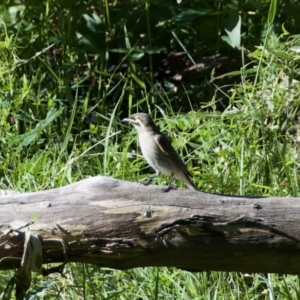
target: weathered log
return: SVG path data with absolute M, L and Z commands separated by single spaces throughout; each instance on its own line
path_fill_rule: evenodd
M 172 266 L 194 271 L 208 269 L 208 270 L 254 272 L 270 272 L 296 274 L 300 273 L 300 198 L 264 198 L 228 196 L 217 195 L 183 189 L 172 190 L 164 194 L 161 186 L 144 186 L 138 183 L 128 182 L 105 177 L 94 177 L 63 187 L 39 192 L 2 196 L 0 198 L 0 269 L 20 268 L 22 255 L 23 257 L 23 268 L 40 269 L 41 265 L 53 262 L 84 262 L 117 269 L 124 269 L 148 266 Z M 24 250 L 28 250 L 30 244 L 32 254 L 23 255 Z M 26 239 L 27 246 L 23 247 Z

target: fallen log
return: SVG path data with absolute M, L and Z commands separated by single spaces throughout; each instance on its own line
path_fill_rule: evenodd
M 84 262 L 117 269 L 151 266 L 171 266 L 193 271 L 207 270 L 298 274 L 300 269 L 300 198 L 248 197 L 215 195 L 186 189 L 179 189 L 164 193 L 161 186 L 149 186 L 100 176 L 87 179 L 64 187 L 32 193 L 5 195 L 0 197 L 0 270 L 19 268 L 19 277 L 26 278 L 31 271 L 41 271 L 44 264 L 55 262 Z M 24 285 L 30 285 L 30 280 Z

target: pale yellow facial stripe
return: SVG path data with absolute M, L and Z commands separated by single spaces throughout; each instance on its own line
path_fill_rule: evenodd
M 134 124 L 140 124 L 141 123 L 139 119 L 133 119 L 130 121 Z

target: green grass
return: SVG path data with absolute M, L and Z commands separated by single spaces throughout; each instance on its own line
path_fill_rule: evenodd
M 34 299 L 129 299 L 135 300 L 146 299 L 195 299 L 204 300 L 215 299 L 234 300 L 238 299 L 249 300 L 257 299 L 261 300 L 278 299 L 300 299 L 299 276 L 265 274 L 267 275 L 218 272 L 199 272 L 193 273 L 171 268 L 159 268 L 155 267 L 141 268 L 125 271 L 120 271 L 83 264 L 69 264 L 66 269 L 63 277 L 57 274 L 50 275 L 46 278 L 39 276 L 34 276 L 31 291 L 27 294 Z
M 254 61 L 239 72 L 242 84 L 237 84 L 227 91 L 228 105 L 222 112 L 217 109 L 219 103 L 217 95 L 203 104 L 189 99 L 189 91 L 186 89 L 186 101 L 189 105 L 189 113 L 181 112 L 170 93 L 158 91 L 153 84 L 153 80 L 136 68 L 131 37 L 126 38 L 124 59 L 129 65 L 128 74 L 120 74 L 123 61 L 118 63 L 114 72 L 109 73 L 105 54 L 96 56 L 91 60 L 68 44 L 55 47 L 58 53 L 45 50 L 52 41 L 48 40 L 48 33 L 59 29 L 43 27 L 40 33 L 42 41 L 38 41 L 38 34 L 31 36 L 29 46 L 37 52 L 20 63 L 17 56 L 20 55 L 18 35 L 11 35 L 5 31 L 2 35 L 4 42 L 0 44 L 0 81 L 1 85 L 0 114 L 0 187 L 6 189 L 14 189 L 22 192 L 43 190 L 65 185 L 98 174 L 134 181 L 144 181 L 153 172 L 140 154 L 136 131 L 120 122 L 120 116 L 129 115 L 143 108 L 151 114 L 162 131 L 166 132 L 193 175 L 193 180 L 202 191 L 242 195 L 299 196 L 299 151 L 297 115 L 299 108 L 300 85 L 288 82 L 297 71 L 299 59 L 290 49 L 294 45 L 299 45 L 299 36 L 291 37 L 286 44 L 275 38 L 268 39 L 264 47 L 259 47 L 251 55 Z M 141 268 L 125 271 L 112 270 L 89 265 L 72 263 L 67 265 L 63 276 L 54 274 L 44 277 L 34 274 L 30 291 L 27 299 L 228 299 L 300 299 L 299 276 L 250 274 L 215 272 L 201 272 L 193 273 L 171 268 Z M 0 293 L 4 290 L 14 271 L 1 271 L 0 282 Z M 162 176 L 153 183 L 165 185 L 169 182 L 167 176 Z M 54 55 L 63 56 L 61 60 L 52 59 Z M 95 24 L 101 29 L 101 22 L 94 19 Z M 73 31 L 72 24 L 66 23 L 68 30 Z M 83 75 L 86 67 L 92 75 Z M 79 55 L 83 62 L 78 70 Z M 154 34 L 148 25 L 149 36 Z M 185 186 L 180 182 L 175 182 L 179 186 Z M 122 29 L 127 33 L 125 24 Z

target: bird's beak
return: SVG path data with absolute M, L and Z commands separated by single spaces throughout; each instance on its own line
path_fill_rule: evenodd
M 121 121 L 124 122 L 132 122 L 132 119 L 128 118 L 125 118 Z
M 135 119 L 128 117 L 130 118 L 126 118 L 121 121 L 123 122 L 127 122 L 135 126 L 136 128 L 136 126 L 140 126 L 141 123 L 139 119 Z

